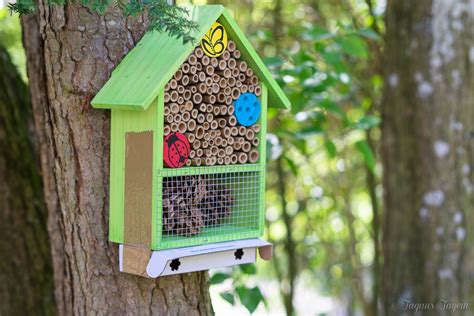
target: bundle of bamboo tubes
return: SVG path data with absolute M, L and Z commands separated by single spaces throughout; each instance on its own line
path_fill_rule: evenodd
M 234 41 L 229 41 L 227 49 L 220 57 L 212 58 L 205 55 L 200 47 L 196 48 L 165 87 L 164 130 L 165 136 L 172 132 L 180 132 L 186 136 L 191 145 L 190 159 L 186 163 L 191 166 L 256 163 L 259 158 L 258 146 L 260 142 L 260 125 L 256 124 L 248 127 L 242 126 L 237 126 L 237 121 L 234 115 L 234 102 L 244 93 L 253 93 L 258 96 L 262 93 L 258 78 L 245 61 L 241 60 L 241 54 Z

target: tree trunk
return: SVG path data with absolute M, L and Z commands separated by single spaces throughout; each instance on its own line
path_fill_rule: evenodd
M 48 315 L 54 314 L 53 284 L 50 252 L 46 227 L 46 211 L 42 195 L 41 182 L 30 130 L 32 119 L 31 106 L 28 99 L 27 88 L 9 57 L 6 49 L 0 46 L 0 230 L 0 315 L 33 315 L 37 314 Z
M 53 261 L 55 296 L 59 313 L 65 315 L 95 313 L 113 315 L 136 314 L 198 315 L 212 313 L 208 288 L 207 272 L 187 274 L 151 280 L 118 272 L 118 247 L 108 241 L 109 134 L 110 122 L 109 110 L 93 110 L 88 103 L 110 76 L 112 70 L 141 37 L 146 26 L 146 20 L 142 17 L 127 20 L 114 8 L 101 17 L 83 7 L 75 5 L 48 6 L 40 2 L 37 16 L 23 18 L 24 42 L 27 52 L 28 70 L 35 122 L 35 127 L 39 139 L 42 175 L 48 214 L 48 225 Z
M 393 0 L 388 2 L 387 28 L 385 54 L 387 71 L 384 92 L 382 133 L 383 138 L 384 192 L 385 212 L 383 221 L 384 266 L 382 294 L 385 314 L 400 315 L 400 309 L 411 308 L 408 303 L 430 303 L 435 310 L 425 310 L 424 314 L 453 314 L 444 303 L 470 303 L 469 309 L 460 312 L 471 315 L 474 293 L 472 285 L 474 272 L 474 196 L 474 144 L 473 139 L 474 117 L 474 4 L 472 0 L 459 1 L 427 0 L 419 1 Z

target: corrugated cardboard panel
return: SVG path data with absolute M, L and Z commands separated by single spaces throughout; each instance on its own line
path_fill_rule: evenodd
M 153 131 L 146 131 L 144 132 L 127 132 L 125 137 L 126 141 L 125 164 L 125 186 L 124 191 L 125 195 L 124 204 L 124 238 L 125 244 L 150 247 L 151 241 L 152 197 L 153 175 Z

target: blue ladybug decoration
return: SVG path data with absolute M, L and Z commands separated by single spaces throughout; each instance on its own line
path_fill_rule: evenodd
M 245 93 L 240 95 L 240 96 L 234 104 L 234 114 L 239 124 L 246 126 L 251 126 L 257 122 L 261 112 L 261 108 L 260 103 L 257 96 L 253 93 Z

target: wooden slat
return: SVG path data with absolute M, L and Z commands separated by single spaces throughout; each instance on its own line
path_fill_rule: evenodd
M 125 137 L 126 141 L 125 166 L 125 179 L 124 220 L 124 240 L 125 244 L 130 245 L 141 246 L 150 248 L 151 244 L 152 195 L 153 175 L 153 131 L 147 131 L 145 132 L 128 132 Z

